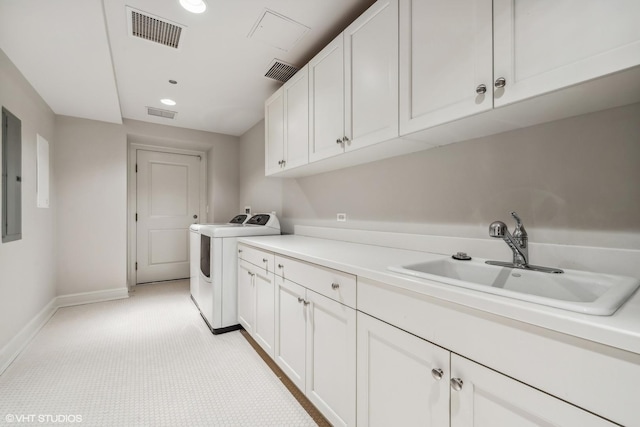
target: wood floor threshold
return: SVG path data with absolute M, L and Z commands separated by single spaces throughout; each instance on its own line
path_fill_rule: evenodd
M 317 424 L 319 427 L 331 427 L 331 425 L 328 421 L 288 377 L 277 365 L 273 359 L 266 353 L 244 329 L 240 329 L 241 333 L 253 348 L 268 366 L 281 381 L 288 390 Z

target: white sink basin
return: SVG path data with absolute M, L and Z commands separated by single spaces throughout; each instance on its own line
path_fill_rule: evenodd
M 611 315 L 633 294 L 640 284 L 640 280 L 629 277 L 592 273 L 575 270 L 566 270 L 561 274 L 554 274 L 509 268 L 485 264 L 484 260 L 476 259 L 469 261 L 460 261 L 449 258 L 435 260 L 411 265 L 387 267 L 392 271 L 452 285 L 527 301 L 563 309 L 593 315 Z

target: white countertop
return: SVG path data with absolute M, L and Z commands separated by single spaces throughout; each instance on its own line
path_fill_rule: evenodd
M 611 316 L 597 316 L 578 313 L 449 285 L 429 280 L 411 277 L 387 270 L 387 266 L 410 264 L 440 258 L 444 255 L 429 253 L 295 235 L 282 235 L 278 236 L 250 237 L 239 238 L 239 242 L 352 274 L 479 310 L 541 327 L 635 353 L 640 355 L 640 292 L 638 291 Z

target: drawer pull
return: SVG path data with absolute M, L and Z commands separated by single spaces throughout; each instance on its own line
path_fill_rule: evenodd
M 331 287 L 335 290 L 339 288 L 339 284 L 337 283 L 332 283 Z
M 463 381 L 459 378 L 452 378 L 450 381 L 450 385 L 453 390 L 457 391 L 461 391 L 463 386 Z
M 238 249 L 238 253 L 242 253 L 244 251 L 242 249 Z
M 262 261 L 265 263 L 269 262 L 267 261 L 269 260 L 265 258 L 264 257 Z
M 284 265 L 280 264 L 278 264 L 278 268 L 280 269 L 284 268 Z
M 434 379 L 439 380 L 441 380 L 443 377 L 444 372 L 440 369 L 439 368 L 435 368 L 431 370 L 431 373 Z
M 300 297 L 298 297 L 298 302 L 300 303 L 304 301 L 304 299 Z
M 308 305 L 311 303 L 308 301 L 304 300 L 303 303 L 306 307 Z

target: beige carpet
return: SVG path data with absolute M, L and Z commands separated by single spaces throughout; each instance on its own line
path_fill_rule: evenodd
M 129 299 L 64 308 L 60 309 L 23 352 L 0 377 L 0 425 L 41 425 L 126 426 L 304 426 L 316 425 L 310 417 L 256 353 L 238 331 L 216 336 L 210 333 L 190 299 L 187 280 L 139 287 Z

